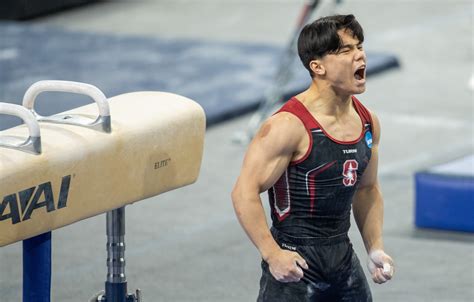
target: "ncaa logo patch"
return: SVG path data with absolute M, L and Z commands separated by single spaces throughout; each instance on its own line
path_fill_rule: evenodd
M 372 148 L 372 133 L 369 131 L 367 131 L 365 135 L 365 139 L 366 143 L 369 148 Z

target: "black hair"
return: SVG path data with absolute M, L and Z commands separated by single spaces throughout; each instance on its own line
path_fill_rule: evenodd
M 325 55 L 338 52 L 342 46 L 342 41 L 337 32 L 342 29 L 350 30 L 354 38 L 357 38 L 360 44 L 364 41 L 364 37 L 363 30 L 353 14 L 347 15 L 335 15 L 321 18 L 305 26 L 300 33 L 297 44 L 299 56 L 303 64 L 313 78 L 313 73 L 308 64 L 313 60 L 321 58 Z

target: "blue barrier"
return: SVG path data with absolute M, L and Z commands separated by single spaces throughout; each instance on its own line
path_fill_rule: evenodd
M 470 158 L 466 158 L 454 163 L 440 167 L 435 167 L 427 171 L 416 173 L 415 178 L 416 194 L 415 217 L 415 223 L 417 227 L 459 231 L 470 232 L 474 232 L 474 177 L 472 174 L 474 156 Z

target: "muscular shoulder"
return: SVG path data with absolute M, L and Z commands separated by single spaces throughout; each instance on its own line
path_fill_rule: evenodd
M 292 114 L 287 112 L 280 112 L 267 119 L 258 132 L 255 138 L 257 140 L 261 143 L 270 147 L 281 149 L 291 152 L 295 151 L 306 133 L 305 127 L 299 118 Z

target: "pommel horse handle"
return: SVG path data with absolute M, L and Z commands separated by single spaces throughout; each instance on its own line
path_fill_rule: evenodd
M 107 99 L 103 92 L 96 87 L 92 85 L 84 83 L 70 81 L 48 80 L 36 82 L 28 88 L 23 98 L 23 106 L 33 112 L 39 122 L 46 122 L 82 126 L 109 133 L 111 132 L 111 124 L 109 104 L 108 105 Z M 66 115 L 44 116 L 39 115 L 34 109 L 34 106 L 36 98 L 41 92 L 66 92 L 86 95 L 92 98 L 98 106 L 99 114 L 95 119 L 93 119 L 83 116 L 67 114 Z
M 11 137 L 7 136 L 3 137 L 0 137 L 0 146 L 4 147 L 23 151 L 35 154 L 41 154 L 41 140 L 40 129 L 37 121 L 33 113 L 27 109 L 19 105 L 6 103 L 0 103 L 0 114 L 4 114 L 9 115 L 16 116 L 22 119 L 28 128 L 29 132 L 29 137 L 24 141 L 17 137 Z

